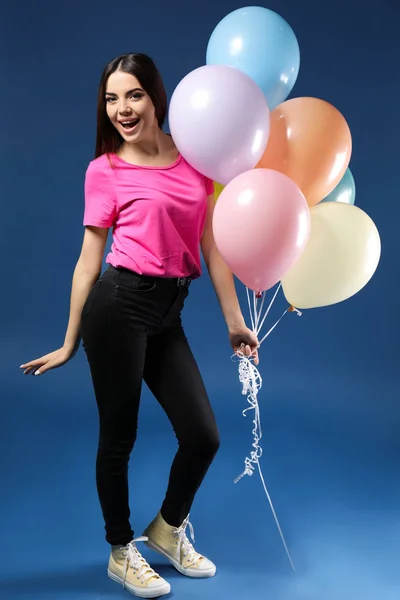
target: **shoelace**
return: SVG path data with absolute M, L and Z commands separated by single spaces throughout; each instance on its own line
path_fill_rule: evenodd
M 125 560 L 124 565 L 124 588 L 128 571 L 128 568 L 132 568 L 137 574 L 137 578 L 141 580 L 143 584 L 153 577 L 158 577 L 154 570 L 150 566 L 138 550 L 136 546 L 136 542 L 147 541 L 148 537 L 142 536 L 131 541 L 128 545 L 123 548 Z
M 190 564 L 196 563 L 201 557 L 195 550 L 193 546 L 189 540 L 186 534 L 186 529 L 188 525 L 189 527 L 190 535 L 194 543 L 195 542 L 194 531 L 193 527 L 189 520 L 189 515 L 179 528 L 173 529 L 174 537 L 178 540 L 177 545 L 178 543 L 180 554 L 183 550 L 183 556 L 188 559 Z

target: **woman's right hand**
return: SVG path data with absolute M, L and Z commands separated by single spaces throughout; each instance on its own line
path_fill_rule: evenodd
M 27 375 L 31 373 L 34 375 L 41 375 L 51 369 L 57 368 L 68 362 L 75 354 L 74 349 L 73 351 L 63 347 L 42 357 L 26 363 L 19 367 L 24 370 L 24 374 Z

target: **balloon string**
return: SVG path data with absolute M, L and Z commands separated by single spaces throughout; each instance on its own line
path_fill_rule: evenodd
M 257 310 L 257 300 L 256 295 L 253 291 L 253 308 L 255 319 L 254 326 L 257 327 L 258 319 L 259 316 Z
M 272 332 L 277 326 L 289 310 L 289 308 L 285 310 L 281 316 L 276 322 L 269 330 L 259 342 L 260 344 L 261 345 L 265 340 Z M 301 315 L 300 311 L 297 311 L 297 309 L 294 310 L 296 310 L 298 315 L 300 316 Z
M 283 545 L 293 571 L 295 571 L 295 567 L 282 531 L 270 494 L 266 485 L 264 476 L 261 468 L 260 461 L 263 452 L 259 443 L 262 438 L 262 432 L 260 412 L 258 401 L 258 393 L 262 386 L 262 379 L 258 370 L 252 363 L 253 357 L 249 358 L 239 351 L 235 354 L 239 357 L 239 380 L 242 385 L 242 394 L 247 396 L 247 400 L 250 406 L 242 411 L 244 417 L 249 410 L 254 410 L 253 428 L 252 432 L 253 436 L 252 450 L 249 455 L 245 460 L 245 467 L 243 472 L 233 482 L 238 483 L 245 475 L 252 476 L 256 465 L 257 466 L 260 478 L 272 512 Z M 262 319 L 261 317 L 266 295 L 264 291 L 261 295 L 257 294 L 253 291 L 253 302 L 251 302 L 249 290 L 246 287 L 248 304 L 253 332 L 258 336 L 270 311 L 272 306 L 281 287 L 281 282 L 277 288 L 269 305 Z M 281 316 L 262 338 L 259 344 L 261 345 L 278 325 L 287 312 L 295 312 L 300 316 L 302 312 L 291 306 L 285 310 Z M 258 302 L 261 297 L 261 303 Z
M 257 398 L 258 392 L 262 385 L 262 379 L 258 370 L 244 354 L 238 351 L 239 360 L 239 380 L 242 384 L 242 394 L 247 395 L 247 399 L 250 406 L 243 411 L 243 416 L 246 416 L 246 412 L 253 409 L 255 413 L 253 421 L 254 427 L 252 431 L 254 438 L 252 446 L 255 449 L 250 452 L 250 457 L 246 457 L 245 462 L 245 468 L 242 474 L 235 479 L 234 483 L 238 482 L 246 475 L 252 476 L 256 464 L 258 469 L 259 475 L 266 495 L 282 542 L 292 568 L 295 572 L 295 567 L 280 525 L 271 497 L 267 488 L 259 460 L 262 455 L 262 449 L 259 444 L 262 437 L 262 433 L 259 404 Z
M 265 292 L 257 294 L 253 290 L 253 303 L 251 303 L 249 288 L 246 288 L 249 312 L 251 321 L 252 331 L 258 336 L 270 311 L 280 289 L 281 289 L 281 281 L 276 289 L 268 307 L 264 315 L 261 320 L 262 312 L 266 296 Z M 263 337 L 259 342 L 260 346 L 272 332 L 280 322 L 287 312 L 295 312 L 299 316 L 303 315 L 298 309 L 290 305 L 283 313 L 281 316 Z M 261 302 L 258 308 L 258 300 L 261 296 Z
M 247 286 L 246 289 L 248 304 L 249 312 L 251 320 L 252 330 L 255 331 L 256 327 L 255 321 L 253 317 L 252 309 L 251 305 L 249 289 Z
M 290 553 L 277 517 L 270 495 L 267 488 L 261 468 L 260 464 L 261 463 L 257 462 L 259 473 L 263 486 L 264 490 L 266 494 L 273 514 L 275 522 L 277 526 L 280 536 L 293 571 L 296 572 L 296 570 Z
M 257 311 L 256 327 L 255 330 L 257 333 L 259 330 L 259 325 L 262 312 L 263 309 L 266 296 L 265 292 L 264 294 L 263 292 L 259 309 Z M 257 297 L 255 293 L 253 293 L 254 299 L 257 306 Z
M 281 287 L 281 283 L 280 282 L 275 292 L 267 309 L 263 318 L 257 327 L 255 333 L 258 335 L 263 326 L 266 319 L 269 313 L 278 293 Z M 261 316 L 261 311 L 263 306 L 263 302 L 261 305 L 260 312 L 260 318 Z M 265 298 L 265 291 L 263 294 L 263 301 Z M 254 291 L 253 294 L 255 295 Z

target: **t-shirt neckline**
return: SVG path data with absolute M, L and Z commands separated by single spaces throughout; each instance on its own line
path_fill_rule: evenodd
M 168 165 L 140 165 L 129 162 L 123 159 L 119 156 L 113 152 L 113 155 L 116 159 L 124 164 L 134 168 L 142 169 L 159 170 L 166 170 L 171 169 L 178 165 L 181 161 L 183 157 L 179 152 L 177 159 L 172 163 Z

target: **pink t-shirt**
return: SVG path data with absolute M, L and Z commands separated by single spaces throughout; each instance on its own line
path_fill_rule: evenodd
M 111 159 L 115 169 L 110 166 L 107 155 L 103 154 L 88 165 L 85 180 L 85 207 L 83 224 L 107 228 L 113 226 L 113 240 L 111 251 L 107 256 L 106 262 L 116 267 L 124 267 L 140 274 L 163 277 L 197 277 L 201 276 L 200 242 L 204 227 L 207 209 L 207 196 L 213 193 L 213 181 L 200 174 L 180 155 L 175 163 L 165 167 L 135 166 L 112 154 Z

